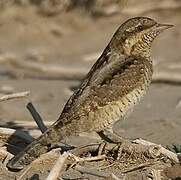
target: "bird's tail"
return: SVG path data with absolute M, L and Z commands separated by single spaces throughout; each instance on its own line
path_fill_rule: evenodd
M 51 147 L 51 145 L 60 142 L 63 138 L 65 133 L 64 132 L 64 128 L 62 128 L 62 130 L 57 132 L 54 128 L 55 127 L 51 127 L 41 135 L 38 139 L 34 141 L 30 144 L 22 151 L 14 157 L 7 163 L 7 167 L 10 169 L 15 170 L 19 170 L 23 169 L 26 165 L 28 165 L 42 154 L 43 154 L 49 151 Z

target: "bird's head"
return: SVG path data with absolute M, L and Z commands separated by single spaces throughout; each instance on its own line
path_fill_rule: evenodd
M 116 50 L 117 48 L 122 53 L 129 56 L 130 55 L 137 55 L 145 57 L 150 57 L 150 52 L 151 44 L 156 37 L 162 32 L 167 29 L 173 27 L 173 25 L 165 24 L 160 24 L 153 20 L 153 19 L 145 17 L 136 17 L 128 20 L 120 26 L 114 35 L 110 45 L 114 46 Z

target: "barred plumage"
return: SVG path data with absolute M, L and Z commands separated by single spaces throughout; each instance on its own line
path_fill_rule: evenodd
M 24 166 L 29 164 L 40 155 L 48 151 L 53 144 L 58 143 L 65 138 L 71 135 L 76 135 L 82 132 L 87 132 L 94 131 L 98 132 L 103 130 L 118 120 L 124 118 L 129 113 L 145 94 L 150 84 L 153 71 L 152 68 L 152 62 L 150 58 L 150 51 L 151 43 L 157 35 L 167 28 L 171 27 L 171 25 L 158 24 L 158 23 L 151 19 L 146 17 L 137 17 L 128 20 L 120 26 L 101 56 L 93 66 L 77 91 L 74 92 L 65 106 L 58 120 L 43 134 L 36 140 L 25 148 L 25 150 L 21 152 L 7 163 L 7 168 L 21 170 Z

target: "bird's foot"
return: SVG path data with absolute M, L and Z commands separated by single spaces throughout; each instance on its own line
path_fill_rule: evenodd
M 130 148 L 128 147 L 131 147 L 132 144 L 130 140 L 126 139 L 122 139 L 121 142 L 117 142 L 116 145 L 117 143 L 117 149 L 116 160 L 119 160 L 122 156 L 124 147 L 125 148 L 126 147 Z
M 122 156 L 125 149 L 131 149 L 132 147 L 132 142 L 130 140 L 121 138 L 121 141 L 114 142 L 112 143 L 103 141 L 100 145 L 98 149 L 98 155 L 107 154 L 109 152 L 110 154 L 110 151 L 112 155 L 112 153 L 115 155 L 113 155 L 116 160 L 119 160 Z
M 100 155 L 104 154 L 105 150 L 105 148 L 107 144 L 108 143 L 105 142 L 101 143 L 98 149 L 98 155 Z

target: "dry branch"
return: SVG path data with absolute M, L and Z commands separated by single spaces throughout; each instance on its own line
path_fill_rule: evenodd
M 57 180 L 60 175 L 60 173 L 65 163 L 65 162 L 69 155 L 69 153 L 65 153 L 61 155 L 60 155 L 52 169 L 49 174 L 47 178 L 45 179 L 48 180 Z
M 26 107 L 27 107 L 27 108 L 31 114 L 38 127 L 41 131 L 43 134 L 47 129 L 47 128 L 44 123 L 40 115 L 36 110 L 32 103 L 30 102 L 29 102 Z
M 91 157 L 86 157 L 82 158 L 74 155 L 75 154 L 70 154 L 70 157 L 74 158 L 76 162 L 82 162 L 95 161 L 102 160 L 106 158 L 106 155 L 105 154 Z
M 27 91 L 23 92 L 16 93 L 5 95 L 0 97 L 0 102 L 3 101 L 10 100 L 14 99 L 27 97 L 30 93 L 30 91 Z
M 26 176 L 27 172 L 31 169 L 31 166 L 28 166 L 18 178 L 15 179 L 19 180 L 23 180 Z
M 92 169 L 78 165 L 77 165 L 73 168 L 76 170 L 82 173 L 84 173 L 96 176 L 96 177 L 109 178 L 118 180 L 118 179 L 122 180 L 121 179 L 117 177 L 112 173 L 102 172 L 95 169 Z
M 154 164 L 153 162 L 145 162 L 147 163 L 143 163 L 136 166 L 130 168 L 124 171 L 122 171 L 122 173 L 126 173 L 138 170 L 142 168 L 144 168 L 150 166 Z
M 179 163 L 179 159 L 177 155 L 177 154 L 174 153 L 166 149 L 160 145 L 158 145 L 154 143 L 149 142 L 142 139 L 138 139 L 134 140 L 135 143 L 140 144 L 147 146 L 152 146 L 153 148 L 152 152 L 149 153 L 153 153 L 158 156 L 162 154 L 163 155 L 165 156 L 174 162 Z
M 8 162 L 6 161 L 10 159 L 14 156 L 13 155 L 5 150 L 6 149 L 1 148 L 0 151 L 0 158 L 2 159 L 3 157 L 3 159 L 2 163 L 6 164 Z

